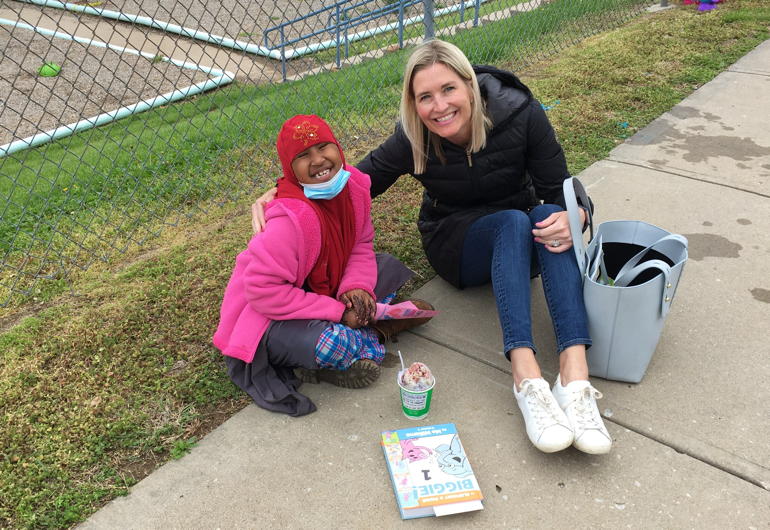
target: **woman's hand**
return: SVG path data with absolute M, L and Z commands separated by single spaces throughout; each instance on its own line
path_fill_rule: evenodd
M 342 294 L 339 298 L 346 306 L 346 314 L 350 311 L 354 315 L 358 325 L 356 326 L 351 326 L 344 320 L 346 315 L 343 314 L 343 324 L 353 327 L 359 327 L 367 325 L 373 320 L 376 310 L 375 300 L 369 293 L 361 289 L 353 289 Z
M 252 226 L 255 234 L 260 233 L 264 228 L 266 223 L 264 210 L 266 205 L 275 198 L 278 189 L 274 187 L 267 191 L 261 196 L 251 205 L 252 217 Z
M 537 228 L 532 230 L 535 242 L 545 245 L 547 250 L 554 253 L 560 253 L 569 250 L 572 246 L 572 238 L 569 223 L 567 211 L 560 211 L 552 214 L 542 221 L 535 224 Z M 579 211 L 581 225 L 585 224 L 586 212 L 581 208 Z

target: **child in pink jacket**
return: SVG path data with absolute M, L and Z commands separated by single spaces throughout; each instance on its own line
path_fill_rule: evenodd
M 346 163 L 341 147 L 326 122 L 314 115 L 297 115 L 283 124 L 276 143 L 284 177 L 279 179 L 277 197 L 266 209 L 266 228 L 251 240 L 246 250 L 239 254 L 222 302 L 220 322 L 212 342 L 224 353 L 230 377 L 261 407 L 297 416 L 313 412 L 316 406 L 296 389 L 301 384 L 293 370 L 300 367 L 303 380 L 316 382 L 320 379 L 348 388 L 365 387 L 378 377 L 385 351 L 374 330 L 375 300 L 390 301 L 396 290 L 414 274 L 391 255 L 375 255 L 373 248 L 374 231 L 371 220 L 370 178 Z

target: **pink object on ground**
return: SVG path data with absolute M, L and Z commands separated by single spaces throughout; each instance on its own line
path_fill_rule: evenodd
M 408 318 L 426 318 L 435 316 L 438 312 L 434 310 L 426 310 L 417 308 L 410 300 L 396 304 L 391 305 L 376 303 L 375 320 L 410 319 Z

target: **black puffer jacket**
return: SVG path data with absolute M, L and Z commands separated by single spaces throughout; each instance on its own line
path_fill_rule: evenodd
M 525 85 L 514 74 L 486 66 L 475 66 L 475 70 L 493 127 L 488 135 L 486 148 L 469 156 L 463 147 L 441 140 L 446 163 L 442 164 L 431 145 L 425 173 L 414 175 L 425 187 L 418 225 L 426 254 L 431 265 L 440 276 L 460 288 L 460 265 L 464 239 L 469 226 L 480 217 L 504 209 L 529 210 L 541 201 L 563 206 L 562 181 L 569 176 L 563 151 L 540 104 Z M 395 133 L 356 166 L 371 176 L 373 197 L 382 193 L 402 175 L 413 174 L 414 167 L 411 146 L 401 127 L 397 125 Z

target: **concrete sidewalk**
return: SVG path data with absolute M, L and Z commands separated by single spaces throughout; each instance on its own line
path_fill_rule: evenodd
M 539 527 L 606 528 L 770 528 L 770 367 L 767 342 L 770 316 L 770 128 L 770 44 L 769 40 L 580 175 L 597 205 L 597 220 L 641 219 L 689 237 L 690 257 L 661 341 L 644 380 L 636 385 L 594 379 L 605 397 L 599 404 L 615 444 L 609 456 L 590 456 L 571 449 L 548 456 L 529 444 L 511 389 L 510 366 L 501 355 L 501 334 L 490 288 L 457 291 L 436 278 L 416 294 L 433 302 L 442 313 L 414 334 L 403 333 L 397 346 L 409 360 L 421 360 L 433 367 L 438 379 L 430 416 L 420 424 L 455 422 L 486 499 L 482 512 L 412 521 L 410 525 L 458 528 Z M 395 381 L 397 359 L 388 356 L 381 379 L 367 390 L 351 391 L 324 384 L 303 386 L 320 410 L 297 420 L 249 406 L 210 434 L 182 460 L 170 462 L 135 486 L 128 496 L 114 500 L 85 523 L 83 528 L 390 528 L 401 523 L 379 442 L 379 432 L 415 425 L 401 415 Z M 539 285 L 534 285 L 535 336 L 546 377 L 552 381 L 556 374 L 555 343 Z

